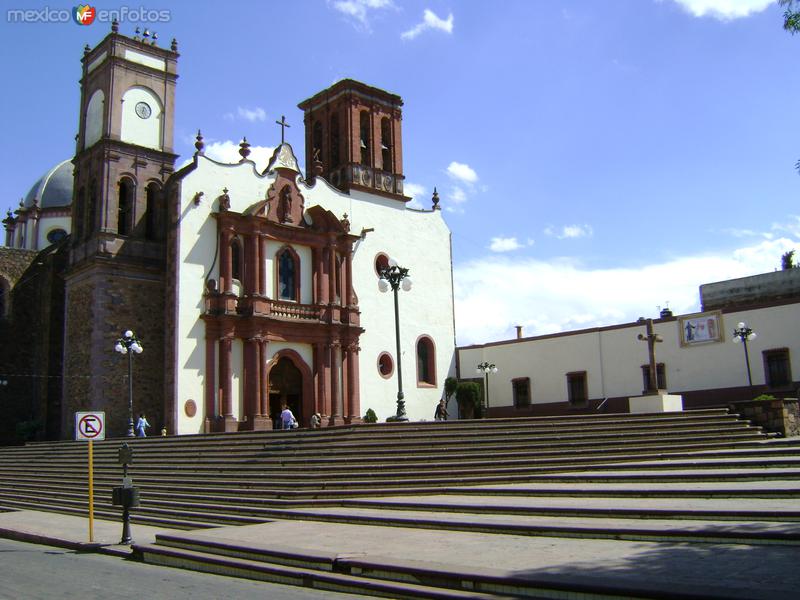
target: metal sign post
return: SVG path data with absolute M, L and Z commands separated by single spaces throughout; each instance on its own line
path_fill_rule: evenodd
M 89 522 L 89 543 L 94 543 L 93 527 L 94 523 L 93 498 L 94 494 L 93 485 L 93 440 L 105 440 L 105 413 L 101 411 L 93 412 L 75 412 L 75 424 L 76 440 L 79 441 L 83 440 L 88 441 L 88 500 Z

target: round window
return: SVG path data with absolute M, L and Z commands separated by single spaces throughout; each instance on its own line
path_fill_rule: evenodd
M 47 237 L 47 241 L 52 244 L 59 242 L 67 236 L 67 232 L 64 229 L 58 228 L 52 230 L 48 232 Z
M 375 261 L 375 270 L 378 275 L 389 266 L 389 258 L 385 253 L 381 253 L 376 256 Z
M 378 370 L 381 377 L 385 378 L 389 378 L 393 373 L 393 360 L 391 356 L 388 352 L 382 352 L 378 358 Z

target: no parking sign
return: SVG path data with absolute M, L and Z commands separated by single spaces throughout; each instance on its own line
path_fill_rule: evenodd
M 91 441 L 96 440 L 105 440 L 105 428 L 104 423 L 106 414 L 102 411 L 95 411 L 93 412 L 75 412 L 75 423 L 76 441 L 83 440 Z

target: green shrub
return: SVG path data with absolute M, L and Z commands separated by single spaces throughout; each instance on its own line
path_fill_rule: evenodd
M 752 399 L 755 401 L 768 401 L 777 399 L 772 395 L 768 394 L 762 394 Z
M 368 408 L 363 419 L 364 423 L 376 423 L 378 419 L 376 414 L 373 409 L 369 408 Z

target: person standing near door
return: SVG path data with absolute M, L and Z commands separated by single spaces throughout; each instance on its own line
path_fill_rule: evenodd
M 281 422 L 281 429 L 293 429 L 293 423 L 296 423 L 296 420 L 292 412 L 284 401 L 281 406 L 282 411 L 280 416 Z

